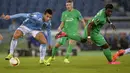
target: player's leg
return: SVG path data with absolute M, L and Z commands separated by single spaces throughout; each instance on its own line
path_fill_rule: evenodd
M 130 52 L 130 48 L 126 48 L 128 49 L 122 50 L 122 51 L 123 56 L 125 54 L 129 54 Z
M 46 64 L 45 60 L 44 60 L 46 53 L 47 41 L 43 33 L 39 31 L 35 31 L 34 30 L 33 35 L 41 44 L 39 48 L 40 54 L 40 61 L 39 61 L 41 65 L 42 63 Z M 35 34 L 36 34 L 36 35 L 35 36 Z
M 55 47 L 53 48 L 52 49 L 52 56 L 47 59 L 47 62 L 50 63 L 50 62 L 55 60 L 55 56 L 59 49 L 59 47 L 62 45 L 60 43 L 56 43 Z
M 82 37 L 77 33 L 71 33 L 71 31 L 68 35 L 69 38 L 73 40 L 80 41 L 82 40 Z
M 101 47 L 103 50 L 103 52 L 106 57 L 108 61 L 108 62 L 112 62 L 112 57 L 110 49 L 110 47 L 107 43 L 101 46 Z
M 67 59 L 69 58 L 72 51 L 73 46 L 75 43 L 75 41 L 73 40 L 69 40 L 69 44 L 67 49 L 64 61 L 65 63 L 69 63 L 71 62 Z
M 58 44 L 57 42 L 55 46 L 52 50 L 52 58 L 53 56 L 53 59 L 56 54 L 58 50 L 58 48 L 66 42 L 68 38 L 67 37 L 63 37 L 59 39 L 58 42 Z
M 3 37 L 0 33 L 0 40 L 3 40 Z
M 52 50 L 52 58 L 54 58 L 54 57 L 58 51 L 60 46 L 63 44 L 58 43 L 57 42 L 55 46 Z
M 103 36 L 101 34 L 93 33 L 92 35 L 91 33 L 92 40 L 97 46 L 101 46 L 101 47 L 103 50 L 103 52 L 105 56 L 110 64 L 119 64 L 119 62 L 114 62 L 112 61 L 112 57 L 110 49 L 110 47 L 107 43 Z
M 67 35 L 70 39 L 82 42 L 83 43 L 85 43 L 87 40 L 87 25 L 84 29 L 83 36 L 78 34 L 79 33 L 73 33 L 71 32 L 67 33 Z
M 11 41 L 10 48 L 10 50 L 9 55 L 4 59 L 7 60 L 8 60 L 12 58 L 13 57 L 14 49 L 16 48 L 17 44 L 18 37 L 19 39 L 22 35 L 23 37 L 23 32 L 20 30 L 16 30 Z
M 121 56 L 126 55 L 124 54 L 129 54 L 130 52 L 130 48 L 128 48 L 124 50 L 122 49 L 116 52 L 113 56 L 113 61 L 115 61 Z
M 58 39 L 58 44 L 57 42 L 55 46 L 52 50 L 52 56 L 48 58 L 47 62 L 49 62 L 49 63 L 55 59 L 55 56 L 58 51 L 59 47 L 64 44 L 67 40 L 69 38 L 65 37 L 61 37 L 63 38 Z
M 56 39 L 63 37 L 67 37 L 74 40 L 79 41 L 81 41 L 83 39 L 79 34 L 71 32 L 67 33 L 63 32 L 59 32 L 56 36 Z
M 0 45 L 2 41 L 3 39 L 3 37 L 0 33 Z

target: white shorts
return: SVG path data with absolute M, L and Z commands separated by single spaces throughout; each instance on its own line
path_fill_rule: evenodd
M 23 32 L 23 35 L 30 34 L 34 37 L 36 37 L 36 36 L 39 32 L 43 32 L 38 30 L 33 30 L 23 25 L 22 25 L 18 28 L 16 29 L 19 30 Z

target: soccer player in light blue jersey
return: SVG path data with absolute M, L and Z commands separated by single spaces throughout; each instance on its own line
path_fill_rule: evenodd
M 46 9 L 44 13 L 43 14 L 38 12 L 32 13 L 21 13 L 13 15 L 4 15 L 3 13 L 2 18 L 6 20 L 17 18 L 22 17 L 26 18 L 23 22 L 21 26 L 18 27 L 13 36 L 10 46 L 10 51 L 9 55 L 5 58 L 5 60 L 9 60 L 13 57 L 14 49 L 16 48 L 18 39 L 19 38 L 22 36 L 24 36 L 24 35 L 29 33 L 30 34 L 41 43 L 39 50 L 40 50 L 40 64 L 44 64 L 47 65 L 47 63 L 44 59 L 46 51 L 46 46 L 48 43 L 50 47 L 51 45 L 51 30 L 50 32 L 51 28 L 51 21 L 52 15 L 53 13 L 51 9 Z M 43 25 L 45 25 L 45 27 L 47 31 L 47 33 L 44 33 L 42 30 Z

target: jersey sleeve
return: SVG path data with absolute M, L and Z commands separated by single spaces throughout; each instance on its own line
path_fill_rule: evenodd
M 38 12 L 33 12 L 35 13 L 30 13 L 29 18 L 35 19 L 38 20 L 40 18 L 42 18 L 42 14 Z
M 78 20 L 82 20 L 83 18 L 80 12 L 78 10 L 77 12 L 77 16 Z
M 17 14 L 11 15 L 10 16 L 11 19 L 22 17 L 26 18 L 30 16 L 30 13 L 21 13 Z
M 64 22 L 65 20 L 64 12 L 63 11 L 61 18 L 61 22 Z
M 100 23 L 102 23 L 102 18 L 99 16 L 95 16 L 92 20 L 96 26 L 97 25 Z

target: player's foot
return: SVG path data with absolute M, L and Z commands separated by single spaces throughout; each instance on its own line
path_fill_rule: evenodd
M 125 53 L 125 50 L 122 49 L 120 50 L 114 54 L 112 59 L 114 63 L 114 61 L 115 61 L 121 56 Z
M 40 58 L 39 62 L 40 64 L 44 64 L 44 60 L 41 60 Z
M 50 62 L 55 60 L 55 57 L 49 57 L 47 60 L 48 63 L 50 63 Z
M 66 58 L 65 60 L 64 58 L 64 63 L 68 63 L 67 64 L 71 62 Z
M 108 64 L 120 64 L 120 62 L 115 62 L 111 61 L 113 62 L 108 62 Z
M 39 60 L 40 65 L 41 64 L 45 64 L 46 66 L 50 66 L 50 63 L 46 62 L 46 60 Z
M 68 35 L 66 33 L 61 31 L 60 33 L 59 31 L 58 35 L 57 33 L 55 37 L 57 39 L 62 37 L 66 37 Z
M 14 55 L 10 54 L 6 57 L 5 56 L 5 60 L 10 60 L 13 56 Z

